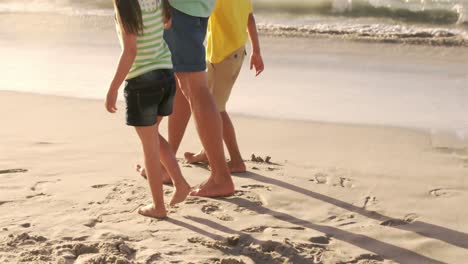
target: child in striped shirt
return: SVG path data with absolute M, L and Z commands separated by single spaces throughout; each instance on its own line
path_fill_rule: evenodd
M 119 88 L 125 80 L 124 92 L 126 104 L 126 124 L 134 127 L 141 141 L 144 153 L 146 173 L 153 200 L 151 204 L 140 208 L 138 212 L 142 215 L 157 218 L 166 218 L 166 211 L 164 201 L 162 171 L 161 163 L 166 169 L 176 189 L 169 205 L 174 205 L 185 200 L 190 191 L 190 186 L 183 177 L 175 156 L 167 142 L 159 133 L 158 128 L 163 117 L 172 114 L 173 101 L 176 90 L 174 75 L 172 71 L 171 54 L 163 38 L 164 23 L 162 7 L 159 0 L 114 0 L 117 29 L 121 45 L 123 49 L 115 74 L 108 91 L 106 101 L 106 108 L 108 112 L 113 113 L 117 112 L 116 103 Z

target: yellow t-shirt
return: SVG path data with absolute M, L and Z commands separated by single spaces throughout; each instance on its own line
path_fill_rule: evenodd
M 247 31 L 248 17 L 253 11 L 251 0 L 216 0 L 215 8 L 209 20 L 207 35 L 207 61 L 214 63 L 218 63 L 222 61 L 233 52 L 242 47 L 246 43 L 248 34 Z

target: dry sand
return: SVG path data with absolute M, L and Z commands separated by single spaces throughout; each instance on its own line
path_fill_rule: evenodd
M 247 162 L 249 172 L 233 176 L 237 190 L 234 197 L 222 199 L 189 198 L 186 203 L 169 210 L 169 219 L 160 222 L 136 214 L 138 206 L 150 202 L 147 184 L 133 169 L 142 158 L 137 138 L 132 129 L 124 126 L 124 106 L 120 104 L 119 113 L 113 116 L 104 111 L 103 102 L 7 92 L 0 92 L 0 110 L 2 118 L 0 133 L 0 263 L 398 263 L 465 263 L 468 258 L 468 180 L 468 156 L 466 150 L 437 149 L 432 146 L 430 136 L 422 132 L 393 128 L 269 120 L 238 116 L 234 117 L 243 154 L 247 160 L 253 152 L 261 157 L 272 156 L 271 163 Z M 191 184 L 200 183 L 210 173 L 204 168 L 181 163 L 184 174 Z M 197 150 L 200 144 L 191 126 L 180 151 Z M 165 187 L 166 199 L 171 195 L 172 187 Z

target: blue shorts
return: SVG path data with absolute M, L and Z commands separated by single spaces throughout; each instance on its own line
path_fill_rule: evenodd
M 157 116 L 167 116 L 171 114 L 173 110 L 173 102 L 176 91 L 175 81 L 172 70 L 166 69 L 162 70 L 154 70 L 152 71 L 126 81 L 124 91 L 124 95 L 126 103 L 126 121 L 128 126 L 151 126 L 157 123 Z
M 172 54 L 173 72 L 200 72 L 206 70 L 206 56 L 204 42 L 207 30 L 208 18 L 191 16 L 184 13 L 172 7 L 172 24 L 170 28 L 164 31 L 164 38 Z

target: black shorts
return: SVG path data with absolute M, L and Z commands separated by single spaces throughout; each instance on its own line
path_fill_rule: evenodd
M 126 103 L 126 123 L 130 126 L 151 126 L 157 123 L 157 116 L 167 116 L 171 114 L 173 109 L 173 102 L 176 91 L 175 79 L 172 70 L 165 70 L 155 70 L 144 74 L 126 81 L 124 91 L 124 95 Z
M 170 28 L 164 31 L 164 39 L 168 45 L 172 55 L 172 61 L 174 69 L 174 72 L 200 72 L 206 70 L 206 60 L 204 43 L 207 31 L 208 18 L 191 16 L 180 11 L 172 7 L 172 23 Z

